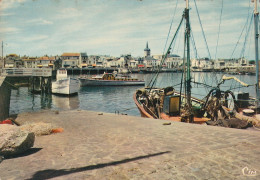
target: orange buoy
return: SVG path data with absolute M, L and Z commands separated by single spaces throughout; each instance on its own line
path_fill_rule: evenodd
M 55 128 L 57 129 L 52 129 L 52 131 L 50 132 L 55 133 L 60 133 L 64 131 L 64 129 L 62 128 Z

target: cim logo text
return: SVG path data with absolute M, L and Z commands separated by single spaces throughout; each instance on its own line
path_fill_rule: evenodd
M 244 167 L 242 170 L 243 175 L 246 176 L 256 176 L 257 172 L 254 170 L 247 168 L 249 167 Z

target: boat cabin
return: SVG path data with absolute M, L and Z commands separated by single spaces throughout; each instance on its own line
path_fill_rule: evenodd
M 164 98 L 163 105 L 163 112 L 168 115 L 172 116 L 176 115 L 180 115 L 180 100 L 181 100 L 179 95 L 168 95 L 167 97 L 167 94 Z
M 65 69 L 60 69 L 58 70 L 57 71 L 56 80 L 64 79 L 67 78 L 67 70 Z
M 121 81 L 119 80 L 126 81 L 135 81 L 139 80 L 135 78 L 131 78 L 131 77 L 127 75 L 123 75 L 117 74 L 116 75 L 113 73 L 104 73 L 102 76 L 98 75 L 97 76 L 93 76 L 92 79 L 101 80 L 112 80 Z

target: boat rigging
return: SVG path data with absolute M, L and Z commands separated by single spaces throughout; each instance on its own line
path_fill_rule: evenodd
M 224 76 L 223 77 L 220 82 L 213 87 L 208 85 L 205 83 L 197 83 L 192 81 L 190 65 L 191 67 L 190 56 L 190 46 L 191 32 L 189 10 L 189 1 L 187 0 L 185 9 L 184 9 L 181 20 L 173 37 L 167 50 L 164 55 L 157 72 L 148 85 L 148 87 L 137 90 L 133 97 L 136 104 L 142 116 L 152 118 L 194 123 L 202 123 L 206 122 L 210 125 L 223 125 L 230 127 L 245 128 L 251 125 L 258 126 L 260 127 L 260 120 L 255 116 L 249 117 L 248 114 L 240 116 L 242 112 L 249 112 L 245 109 L 251 107 L 251 101 L 256 101 L 250 98 L 248 93 L 239 94 L 237 97 L 231 90 L 226 90 L 224 91 L 220 89 L 220 85 L 225 81 L 231 79 L 235 80 L 244 86 L 249 86 L 236 78 Z M 178 93 L 173 87 L 159 88 L 155 88 L 154 86 L 163 64 L 170 53 L 172 46 L 181 26 L 185 20 L 184 46 L 183 67 L 183 71 L 180 86 L 180 90 Z M 212 88 L 203 100 L 198 99 L 191 96 L 191 83 L 208 87 Z M 259 102 L 259 70 L 257 73 L 257 102 Z M 256 63 L 258 66 L 258 43 L 256 45 Z M 258 26 L 258 11 L 255 15 L 255 26 Z M 258 40 L 258 29 L 255 29 L 255 35 L 256 43 Z M 254 106 L 252 111 L 258 113 L 258 107 Z M 184 92 L 182 92 L 183 87 L 184 85 Z M 257 65 L 257 71 L 259 68 Z

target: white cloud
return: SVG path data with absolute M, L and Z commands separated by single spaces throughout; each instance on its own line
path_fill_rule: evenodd
M 10 33 L 14 33 L 19 31 L 19 29 L 14 27 L 6 27 L 2 26 L 0 29 L 0 33 L 7 33 L 5 34 Z
M 45 24 L 45 25 L 49 24 L 53 24 L 53 22 L 51 21 L 46 20 L 42 20 L 40 24 Z
M 7 9 L 12 8 L 18 4 L 20 4 L 25 2 L 28 0 L 4 0 L 0 1 L 0 9 L 3 10 Z
M 51 21 L 46 20 L 41 18 L 37 19 L 28 20 L 27 23 L 33 23 L 35 26 L 35 24 L 42 25 L 49 25 L 54 23 Z
M 73 18 L 77 17 L 82 16 L 81 10 L 80 12 L 79 10 L 75 8 L 70 7 L 68 8 L 64 8 L 59 10 L 56 17 L 58 19 L 64 19 Z
M 42 0 L 35 1 L 32 3 L 24 3 L 24 6 L 19 5 L 27 0 L 3 0 L 0 4 L 0 10 L 4 8 L 9 8 L 6 11 L 0 12 L 7 16 L 2 19 L 6 22 L 5 29 L 1 28 L 0 32 L 4 33 L 9 32 L 20 32 L 8 38 L 14 42 L 21 39 L 21 43 L 25 42 L 26 46 L 31 45 L 28 49 L 35 54 L 42 52 L 41 47 L 48 53 L 67 51 L 82 51 L 109 52 L 106 54 L 119 54 L 127 52 L 142 55 L 147 40 L 153 53 L 162 53 L 176 4 L 176 0 L 159 1 L 151 0 L 135 1 L 123 0 L 91 0 L 77 1 L 65 0 L 57 2 L 50 0 L 46 3 Z M 247 17 L 249 0 L 225 0 L 222 19 L 219 46 L 227 48 L 229 46 L 233 48 L 232 43 L 235 44 L 245 22 Z M 212 1 L 206 0 L 197 0 L 197 4 L 204 29 L 211 52 L 215 51 L 218 32 L 218 27 L 222 0 L 216 0 Z M 198 49 L 202 51 L 206 51 L 200 27 L 197 18 L 196 10 L 192 0 L 190 13 L 192 29 Z M 186 3 L 182 0 L 178 0 L 178 5 L 172 27 L 171 37 L 172 37 L 179 23 Z M 11 13 L 19 14 L 19 17 L 13 18 Z M 14 10 L 11 8 L 20 6 Z M 183 31 L 180 31 L 180 35 L 183 35 Z M 2 8 L 3 1 L 5 3 Z M 180 40 L 181 44 L 184 41 Z M 218 52 L 221 52 L 220 47 Z M 33 42 L 31 44 L 26 42 Z M 252 3 L 250 9 L 252 9 Z
M 11 13 L 8 13 L 0 12 L 0 16 L 2 17 L 5 16 L 11 16 L 15 14 Z
M 21 41 L 27 42 L 36 41 L 45 40 L 49 37 L 46 35 L 36 35 L 32 36 L 28 36 Z

